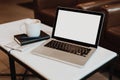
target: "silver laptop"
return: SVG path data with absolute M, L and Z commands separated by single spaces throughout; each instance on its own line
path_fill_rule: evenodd
M 92 55 L 97 48 L 100 36 L 101 29 L 103 21 L 103 19 L 104 15 L 101 13 L 89 11 L 86 11 L 74 9 L 63 7 L 58 7 L 57 10 L 55 24 L 53 28 L 52 37 L 48 40 L 47 40 L 41 45 L 32 51 L 32 53 L 43 57 L 58 61 L 75 66 L 80 67 L 85 65 L 85 64 Z

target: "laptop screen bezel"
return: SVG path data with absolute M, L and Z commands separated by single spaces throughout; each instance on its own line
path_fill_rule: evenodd
M 52 38 L 63 41 L 72 43 L 85 46 L 90 47 L 92 47 L 97 48 L 99 41 L 102 28 L 104 19 L 104 14 L 100 12 L 90 11 L 86 10 L 76 9 L 65 7 L 61 7 L 59 6 L 56 11 L 55 23 L 54 24 L 52 34 Z M 80 13 L 78 12 L 83 13 L 90 14 L 97 15 L 101 16 L 99 26 L 97 35 L 95 44 L 90 44 L 82 42 L 80 42 L 76 41 L 63 38 L 55 36 L 54 36 L 56 25 L 58 14 L 59 10 L 61 10 L 70 11 L 76 12 Z

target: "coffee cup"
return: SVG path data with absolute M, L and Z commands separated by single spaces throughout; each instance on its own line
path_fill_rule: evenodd
M 39 37 L 40 36 L 41 28 L 41 21 L 37 19 L 31 19 L 33 20 L 29 20 L 25 22 L 24 23 L 26 31 L 26 33 L 28 36 L 29 37 Z

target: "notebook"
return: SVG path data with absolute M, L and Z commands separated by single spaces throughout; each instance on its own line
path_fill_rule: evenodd
M 83 10 L 70 8 L 64 7 L 58 7 L 56 13 L 57 11 L 56 16 L 55 23 L 53 29 L 51 38 L 43 43 L 43 44 L 33 50 L 32 51 L 33 54 L 50 59 L 65 63 L 66 64 L 72 65 L 77 67 L 81 67 L 84 66 L 89 59 L 94 53 L 97 48 L 99 41 L 100 35 L 102 28 L 103 23 L 104 15 L 103 13 L 96 12 Z
M 40 36 L 38 37 L 28 37 L 28 35 L 26 34 L 20 34 L 14 35 L 14 39 L 18 44 L 22 46 L 28 44 L 40 41 L 45 40 L 50 38 L 50 36 L 48 34 L 41 30 Z

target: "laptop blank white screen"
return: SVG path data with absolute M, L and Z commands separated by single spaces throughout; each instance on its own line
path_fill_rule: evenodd
M 76 41 L 80 42 L 89 43 L 87 44 L 92 44 L 94 45 L 96 41 L 98 31 L 99 27 L 100 20 L 101 16 L 100 15 L 96 15 L 85 13 L 75 12 L 71 11 L 59 10 L 57 18 L 55 32 L 54 31 L 54 36 L 63 38 Z

